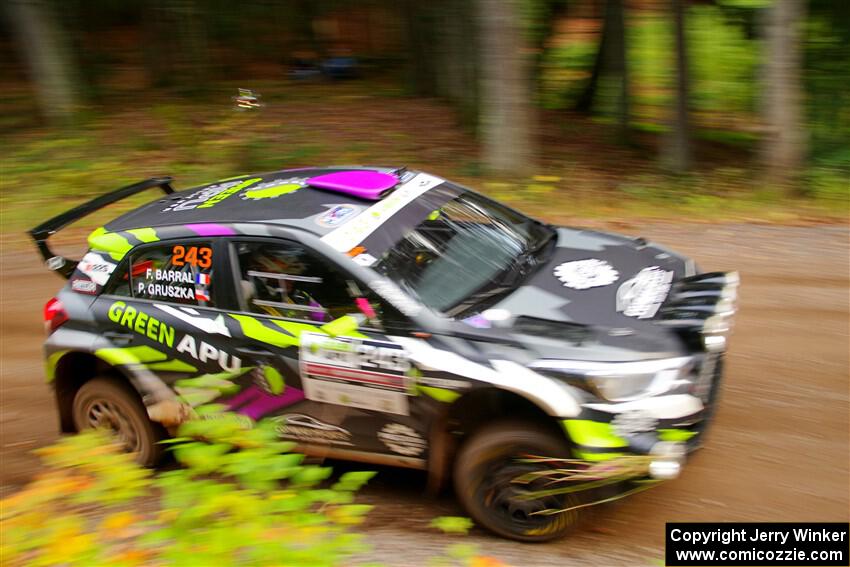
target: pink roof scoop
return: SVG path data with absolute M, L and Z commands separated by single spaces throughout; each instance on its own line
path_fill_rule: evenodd
M 307 180 L 307 184 L 312 187 L 342 193 L 367 200 L 379 200 L 391 189 L 399 183 L 399 179 L 394 175 L 388 173 L 365 170 L 355 170 L 353 171 L 344 171 L 320 175 Z

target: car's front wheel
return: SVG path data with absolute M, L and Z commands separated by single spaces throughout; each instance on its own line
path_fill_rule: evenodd
M 139 464 L 146 466 L 156 465 L 161 459 L 165 448 L 159 443 L 166 435 L 161 426 L 150 421 L 144 407 L 135 391 L 129 386 L 116 380 L 105 377 L 97 377 L 85 383 L 78 391 L 73 401 L 73 419 L 77 430 L 82 431 L 87 429 L 104 428 L 112 431 L 127 452 L 132 453 Z
M 513 482 L 519 477 L 542 469 L 545 465 L 521 462 L 525 456 L 568 457 L 569 449 L 566 438 L 544 428 L 521 422 L 504 422 L 482 428 L 463 444 L 456 458 L 454 470 L 454 483 L 459 500 L 477 523 L 503 537 L 526 542 L 548 541 L 562 536 L 578 523 L 578 514 L 576 510 L 551 514 L 540 514 L 546 510 L 562 510 L 578 502 L 569 495 L 557 495 L 530 499 L 526 497 L 529 492 L 545 488 L 546 480 L 536 481 L 528 484 Z

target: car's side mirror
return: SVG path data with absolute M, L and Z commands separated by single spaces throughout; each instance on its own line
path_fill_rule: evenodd
M 355 332 L 367 319 L 365 315 L 358 313 L 354 314 L 350 314 L 340 317 L 321 326 L 320 330 L 332 337 L 345 336 Z

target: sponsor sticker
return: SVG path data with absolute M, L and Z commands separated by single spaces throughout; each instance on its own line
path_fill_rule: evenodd
M 323 227 L 331 228 L 341 225 L 355 216 L 361 211 L 361 207 L 351 204 L 335 205 L 327 211 L 315 219 L 316 224 Z
M 339 426 L 322 422 L 310 416 L 302 414 L 286 414 L 273 419 L 279 436 L 303 442 L 352 446 L 351 439 L 352 435 L 349 431 Z
M 165 212 L 176 212 L 186 210 L 192 210 L 198 208 L 210 208 L 229 197 L 261 181 L 261 177 L 244 180 L 236 180 L 214 184 L 199 190 L 171 204 L 162 211 Z
M 616 296 L 616 310 L 627 316 L 645 319 L 654 317 L 661 305 L 667 297 L 672 284 L 673 272 L 664 270 L 657 266 L 652 266 L 643 269 L 632 278 L 622 283 L 618 289 Z
M 322 237 L 321 239 L 340 252 L 345 252 L 356 246 L 405 206 L 429 190 L 443 183 L 444 179 L 423 173 L 419 173 L 390 194 L 390 195 L 366 209 L 353 220 Z
M 95 294 L 97 290 L 97 285 L 94 281 L 88 280 L 76 279 L 71 282 L 71 289 L 76 292 L 88 294 Z
M 353 257 L 354 262 L 360 265 L 365 267 L 369 267 L 373 265 L 377 262 L 377 258 L 365 252 Z
M 565 262 L 557 266 L 554 270 L 554 276 L 561 281 L 564 287 L 580 290 L 610 285 L 619 279 L 619 273 L 607 261 L 599 259 L 585 259 L 576 261 Z
M 406 425 L 397 423 L 388 423 L 378 432 L 377 436 L 382 443 L 392 451 L 401 455 L 408 456 L 417 456 L 423 453 L 428 443 L 412 428 Z
M 616 414 L 611 423 L 611 427 L 618 436 L 627 437 L 641 432 L 652 431 L 656 428 L 658 421 L 653 415 L 643 410 L 630 410 Z

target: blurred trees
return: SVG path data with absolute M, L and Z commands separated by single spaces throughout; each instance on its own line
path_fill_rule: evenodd
M 72 54 L 67 44 L 64 32 L 53 12 L 53 6 L 46 0 L 6 0 L 7 15 L 16 40 L 18 50 L 25 62 L 39 101 L 39 108 L 46 119 L 55 124 L 68 124 L 79 107 L 79 103 Z
M 763 164 L 770 180 L 781 182 L 789 181 L 801 171 L 806 155 L 806 145 L 803 121 L 802 62 L 801 38 L 805 13 L 804 0 L 775 0 L 764 14 L 764 34 L 766 46 L 763 86 L 763 107 L 765 127 L 762 150 Z
M 601 78 L 608 75 L 619 84 L 619 92 L 616 98 L 620 140 L 628 143 L 630 114 L 629 107 L 630 97 L 624 0 L 605 0 L 604 16 L 596 55 L 587 85 L 579 97 L 575 106 L 576 110 L 587 113 L 592 110 Z
M 675 62 L 673 102 L 671 106 L 670 131 L 665 146 L 663 160 L 670 169 L 678 173 L 686 172 L 691 166 L 691 147 L 690 133 L 689 96 L 690 88 L 688 46 L 685 23 L 685 0 L 670 0 L 671 13 L 673 17 Z
M 80 106 L 83 94 L 102 102 L 115 94 L 160 89 L 183 96 L 199 96 L 226 82 L 287 81 L 331 79 L 326 64 L 348 58 L 357 75 L 377 85 L 391 77 L 411 95 L 440 97 L 456 108 L 458 123 L 476 133 L 481 143 L 480 166 L 499 173 L 526 170 L 536 161 L 537 110 L 560 111 L 556 120 L 568 129 L 574 109 L 615 125 L 610 130 L 615 141 L 658 149 L 659 160 L 674 171 L 687 171 L 704 161 L 706 137 L 717 143 L 743 144 L 754 165 L 761 163 L 773 182 L 784 184 L 801 178 L 813 164 L 849 173 L 850 99 L 850 2 L 827 0 L 587 0 L 280 0 L 244 0 L 238 3 L 213 0 L 7 0 L 1 39 L 14 38 L 21 67 L 26 68 L 39 108 L 49 121 L 68 120 Z
M 488 170 L 501 173 L 524 173 L 529 171 L 533 159 L 532 120 L 530 97 L 530 84 L 523 44 L 523 33 L 517 0 L 476 0 L 480 35 L 480 127 L 483 161 Z

